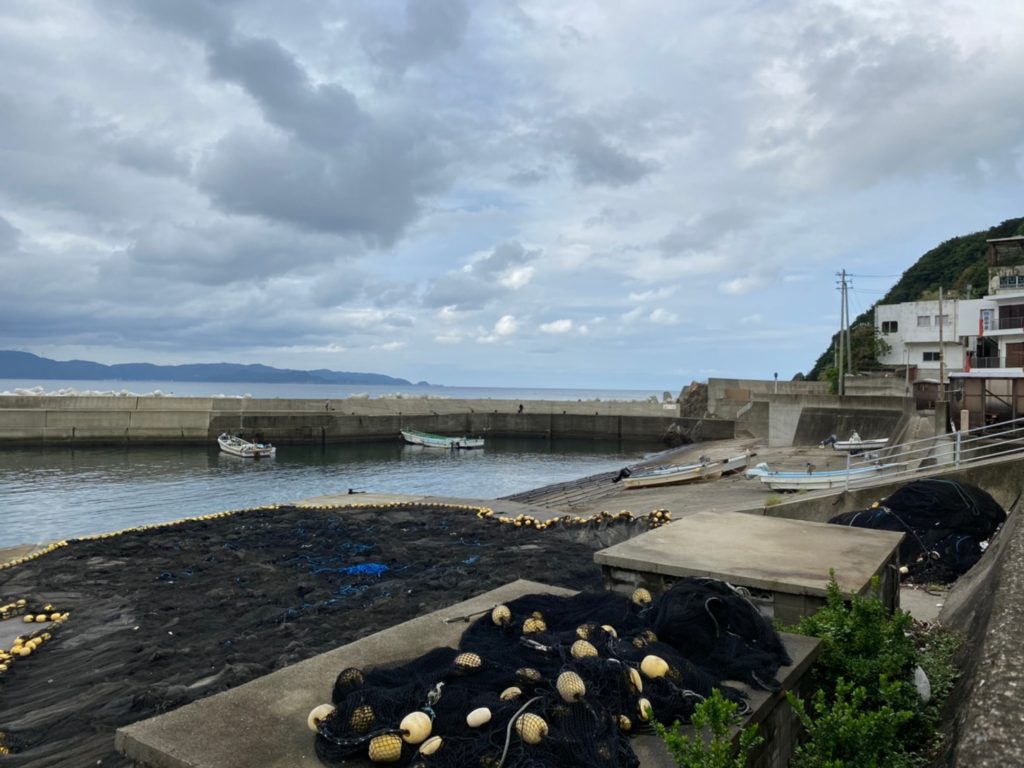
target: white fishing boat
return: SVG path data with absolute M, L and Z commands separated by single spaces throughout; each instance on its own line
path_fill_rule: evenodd
M 885 447 L 890 439 L 886 438 L 862 439 L 857 432 L 853 432 L 848 440 L 842 441 L 837 441 L 832 444 L 833 449 L 837 451 L 846 451 L 855 453 L 874 450 L 879 450 Z
M 735 474 L 746 469 L 748 465 L 750 457 L 750 453 L 746 452 L 743 454 L 721 460 L 722 475 L 728 475 Z
M 450 437 L 413 430 L 401 430 L 402 437 L 408 443 L 426 447 L 452 449 L 478 449 L 484 447 L 484 438 L 472 438 L 464 436 L 456 437 Z
M 904 469 L 907 464 L 901 462 L 857 467 L 849 469 L 815 471 L 810 467 L 807 472 L 768 471 L 767 465 L 759 465 L 745 473 L 747 477 L 756 477 L 771 490 L 783 491 L 820 490 L 845 487 L 849 481 L 860 481 Z
M 277 448 L 268 443 L 264 443 L 248 441 L 240 437 L 223 433 L 218 438 L 218 443 L 222 452 L 238 457 L 257 459 L 275 457 Z
M 716 479 L 723 474 L 722 463 L 706 461 L 701 463 L 686 465 L 663 465 L 634 471 L 622 480 L 623 486 L 628 489 L 642 488 L 672 485 Z

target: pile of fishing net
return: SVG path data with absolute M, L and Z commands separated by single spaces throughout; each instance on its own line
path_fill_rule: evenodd
M 830 523 L 856 527 L 906 532 L 898 554 L 911 579 L 949 583 L 967 571 L 980 559 L 986 543 L 1006 519 L 1006 512 L 986 491 L 975 486 L 951 480 L 923 479 L 906 484 L 894 493 L 866 510 L 845 513 L 832 518 Z
M 695 707 L 716 688 L 745 708 L 745 693 L 721 681 L 738 680 L 760 688 L 777 691 L 776 671 L 791 662 L 777 634 L 744 595 L 721 581 L 691 578 L 680 581 L 658 598 L 640 588 L 629 598 L 605 592 L 581 593 L 574 596 L 529 595 L 493 608 L 466 628 L 458 649 L 437 648 L 403 665 L 366 669 L 347 668 L 337 676 L 330 703 L 316 708 L 308 716 L 320 760 L 331 767 L 358 756 L 420 767 L 544 768 L 558 766 L 637 766 L 637 760 L 629 744 L 629 735 L 648 730 L 651 716 L 665 723 L 688 719 Z

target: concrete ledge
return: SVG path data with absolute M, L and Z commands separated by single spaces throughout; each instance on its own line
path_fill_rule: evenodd
M 172 712 L 119 729 L 115 737 L 115 748 L 143 768 L 324 768 L 314 753 L 313 739 L 304 722 L 312 707 L 328 701 L 335 677 L 343 668 L 395 663 L 417 657 L 435 646 L 457 646 L 466 622 L 444 623 L 444 619 L 465 616 L 530 593 L 573 594 L 571 590 L 520 580 L 444 609 L 422 616 L 220 694 L 193 703 Z M 767 736 L 779 735 L 784 741 L 764 745 L 757 767 L 784 765 L 777 750 L 781 747 L 787 757 L 792 747 L 793 719 L 782 693 L 750 692 L 751 713 L 743 724 L 762 722 Z M 779 679 L 785 690 L 798 686 L 819 651 L 819 640 L 784 634 L 784 642 L 795 663 L 779 671 Z M 672 768 L 676 767 L 660 740 L 652 736 L 634 738 L 633 745 L 645 768 Z M 351 766 L 373 765 L 366 761 L 352 760 Z
M 674 577 L 692 576 L 710 577 L 753 588 L 820 597 L 825 597 L 829 570 L 834 568 L 840 589 L 847 594 L 860 594 L 867 588 L 873 576 L 882 574 L 903 538 L 902 533 L 843 527 L 802 521 L 750 516 L 744 513 L 718 513 L 700 512 L 595 553 L 594 560 L 603 567 Z

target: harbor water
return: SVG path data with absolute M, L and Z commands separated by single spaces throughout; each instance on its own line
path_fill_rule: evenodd
M 490 499 L 621 467 L 661 448 L 614 441 L 566 440 L 554 441 L 494 438 L 483 450 L 451 451 L 404 445 L 399 440 L 370 443 L 279 447 L 276 458 L 256 461 L 225 455 L 213 444 L 208 447 L 57 447 L 0 449 L 0 547 L 46 542 L 221 511 L 290 502 L 326 494 L 359 491 Z

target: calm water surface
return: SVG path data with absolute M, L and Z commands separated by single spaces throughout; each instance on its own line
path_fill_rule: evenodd
M 256 461 L 240 459 L 220 453 L 217 447 L 149 447 L 33 448 L 0 450 L 0 547 L 50 541 L 213 512 L 285 502 L 353 489 L 376 492 L 437 495 L 489 499 L 621 467 L 660 447 L 600 441 L 489 439 L 485 450 L 453 452 L 402 445 L 400 441 L 326 446 L 280 446 L 276 459 Z

